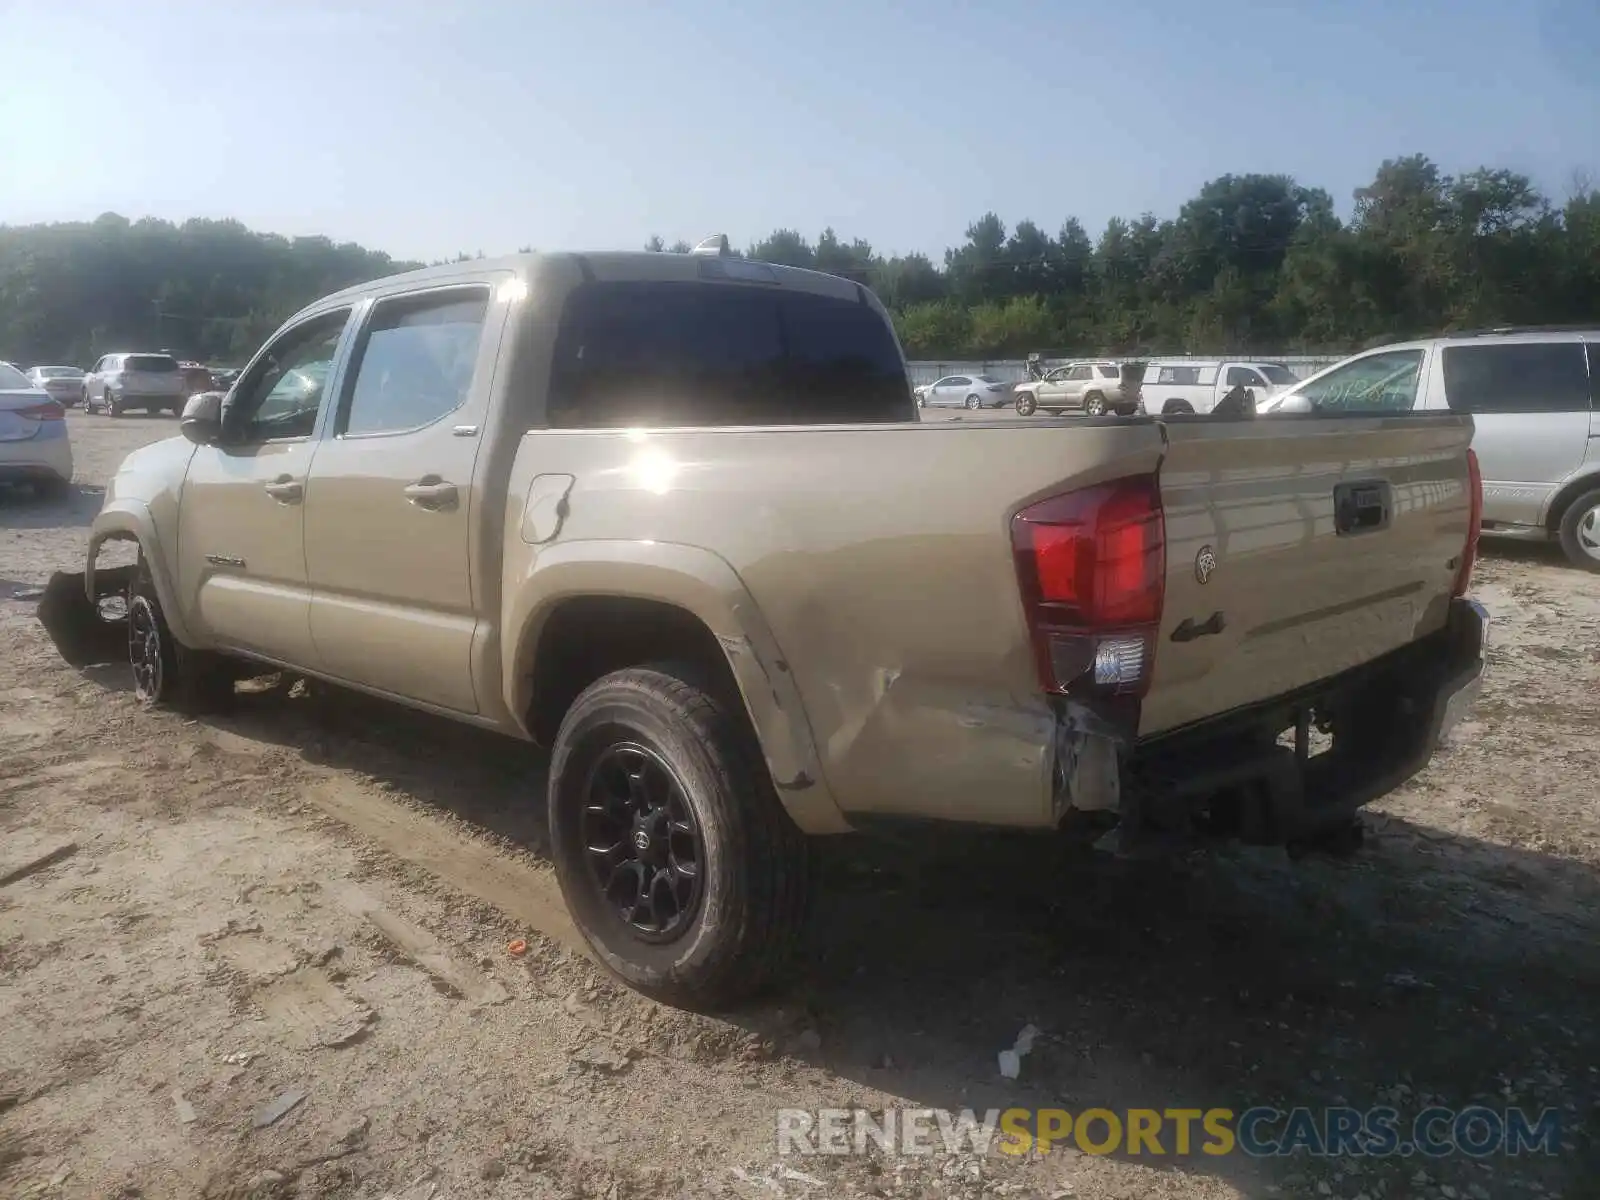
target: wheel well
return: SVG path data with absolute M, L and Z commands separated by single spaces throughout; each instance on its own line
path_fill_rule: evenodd
M 585 596 L 566 599 L 545 622 L 534 651 L 528 728 L 537 745 L 550 747 L 564 715 L 578 695 L 594 681 L 611 672 L 655 661 L 687 662 L 702 670 L 715 695 L 743 715 L 744 704 L 726 655 L 716 637 L 697 616 L 675 605 L 654 600 L 613 596 Z
M 1189 402 L 1177 399 L 1166 401 L 1162 409 L 1163 415 L 1193 414 L 1195 410 Z
M 1557 532 L 1568 508 L 1578 497 L 1591 490 L 1600 489 L 1600 472 L 1571 481 L 1560 490 L 1552 500 L 1547 511 L 1546 526 L 1549 532 Z

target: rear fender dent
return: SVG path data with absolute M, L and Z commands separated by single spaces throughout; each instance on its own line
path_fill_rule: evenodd
M 697 547 L 669 543 L 615 540 L 564 542 L 543 548 L 527 547 L 526 567 L 508 561 L 504 593 L 508 636 L 502 644 L 503 685 L 508 709 L 525 733 L 532 701 L 533 661 L 544 623 L 563 601 L 582 596 L 625 597 L 674 605 L 696 617 L 716 637 L 739 689 L 778 794 L 791 818 L 803 832 L 814 834 L 848 832 L 851 827 L 840 812 L 823 775 L 808 720 L 791 672 L 769 627 L 733 568 L 714 553 Z

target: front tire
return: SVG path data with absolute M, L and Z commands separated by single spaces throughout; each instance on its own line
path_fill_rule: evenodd
M 693 1008 L 720 1009 L 754 995 L 780 980 L 794 960 L 809 896 L 809 845 L 783 809 L 742 712 L 716 697 L 687 664 L 658 664 L 614 672 L 584 690 L 563 719 L 553 747 L 547 800 L 552 853 L 560 885 L 576 924 L 601 961 L 628 984 L 655 998 Z
M 129 659 L 134 677 L 134 696 L 141 705 L 170 707 L 194 714 L 224 708 L 234 693 L 233 664 L 223 656 L 210 652 L 193 650 L 180 644 L 167 624 L 147 568 L 140 567 L 129 590 L 127 608 Z
M 1559 536 L 1562 548 L 1571 563 L 1579 568 L 1600 574 L 1600 488 L 1577 497 L 1568 507 L 1560 524 Z
M 1036 398 L 1033 393 L 1025 393 L 1018 394 L 1015 404 L 1016 412 L 1022 416 L 1031 416 L 1036 412 L 1037 408 Z

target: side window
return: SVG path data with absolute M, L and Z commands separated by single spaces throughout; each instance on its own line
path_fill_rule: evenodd
M 1587 350 L 1591 405 L 1594 411 L 1600 412 L 1600 344 L 1594 343 L 1588 343 Z
M 1075 382 L 1080 381 L 1085 381 L 1091 379 L 1091 368 L 1087 365 L 1079 365 L 1073 367 L 1067 375 L 1067 380 Z
M 314 431 L 334 357 L 350 314 L 349 308 L 318 316 L 280 335 L 229 394 L 223 412 L 224 440 L 229 444 L 253 444 L 266 441 L 309 437 Z
M 489 299 L 489 289 L 481 286 L 384 300 L 375 305 L 352 358 L 341 420 L 335 434 L 353 436 L 416 429 L 436 422 L 465 403 L 473 380 Z
M 1356 360 L 1301 388 L 1295 393 L 1309 401 L 1318 412 L 1409 412 L 1415 403 L 1424 351 L 1415 349 L 1374 354 Z
M 905 367 L 888 321 L 861 300 L 732 284 L 631 281 L 583 284 L 568 298 L 557 333 L 550 381 L 548 419 L 551 427 L 657 427 L 901 422 L 916 419 Z M 966 385 L 964 375 L 942 381 L 944 386 Z
M 1447 346 L 1443 351 L 1443 370 L 1447 402 L 1452 411 L 1485 414 L 1584 412 L 1591 406 L 1590 381 L 1583 345 L 1577 342 L 1550 342 Z
M 950 377 L 947 382 L 948 386 L 954 388 L 962 388 L 970 386 L 970 381 L 967 377 Z
M 1098 364 L 1096 369 L 1103 379 L 1120 380 L 1120 375 L 1118 370 L 1115 366 L 1106 364 Z
M 1237 386 L 1253 387 L 1261 386 L 1261 382 L 1250 369 L 1235 366 L 1228 368 L 1226 376 L 1225 385 L 1230 388 Z

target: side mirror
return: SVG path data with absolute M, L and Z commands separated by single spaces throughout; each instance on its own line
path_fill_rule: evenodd
M 225 394 L 215 391 L 197 393 L 190 397 L 183 410 L 180 422 L 180 430 L 187 439 L 198 445 L 215 445 L 220 441 L 222 433 L 222 405 Z

